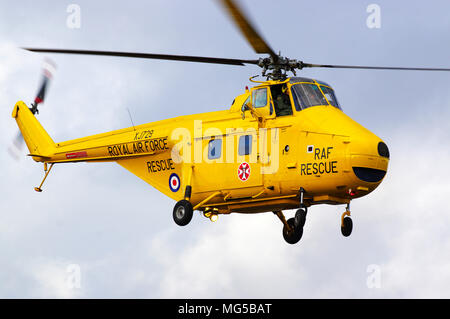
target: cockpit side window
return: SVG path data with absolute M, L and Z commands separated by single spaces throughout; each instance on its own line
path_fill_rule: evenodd
M 254 108 L 265 107 L 267 104 L 267 88 L 261 88 L 254 91 L 253 90 L 252 97 L 253 95 L 252 101 L 252 105 Z
M 326 98 L 331 105 L 337 108 L 341 109 L 333 90 L 330 88 L 326 86 L 321 85 L 320 87 Z
M 250 106 L 251 99 L 251 95 L 250 94 L 243 104 L 242 108 L 240 109 L 246 109 L 244 110 L 250 109 L 249 105 Z
M 292 86 L 293 97 L 297 100 L 295 104 L 297 111 L 313 106 L 320 105 L 328 105 L 328 103 L 318 86 L 316 84 L 304 83 L 299 83 L 301 84 L 296 84 Z
M 272 98 L 275 105 L 275 110 L 276 116 L 281 116 L 292 115 L 293 113 L 290 99 L 287 86 L 284 84 L 282 85 L 274 85 L 270 87 L 271 91 Z

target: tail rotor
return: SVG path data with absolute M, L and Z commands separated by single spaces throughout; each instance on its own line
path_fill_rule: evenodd
M 34 100 L 31 104 L 30 110 L 34 115 L 39 114 L 38 105 L 43 103 L 45 99 L 46 92 L 49 84 L 56 70 L 56 64 L 50 59 L 46 58 L 43 62 L 42 71 L 42 78 L 40 86 L 36 96 Z M 22 135 L 20 131 L 19 131 L 8 148 L 9 153 L 14 159 L 18 160 L 23 148 L 24 140 Z
M 54 74 L 56 70 L 56 65 L 53 61 L 49 59 L 45 59 L 43 63 L 42 79 L 40 87 L 36 96 L 33 103 L 31 103 L 32 108 L 31 106 L 30 110 L 31 110 L 33 114 L 39 114 L 38 107 L 38 105 L 44 102 L 47 87 Z

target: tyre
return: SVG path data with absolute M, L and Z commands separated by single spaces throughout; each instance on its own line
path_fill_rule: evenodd
M 343 221 L 343 225 L 341 225 L 341 232 L 344 237 L 349 237 L 352 232 L 353 225 L 352 220 L 350 217 L 345 217 Z
M 173 218 L 176 224 L 180 226 L 184 226 L 188 224 L 191 220 L 193 215 L 193 209 L 192 205 L 189 201 L 185 200 L 181 200 L 176 203 L 176 204 L 173 210 Z
M 286 242 L 290 244 L 294 244 L 298 242 L 301 238 L 303 233 L 303 227 L 295 227 L 295 220 L 294 218 L 290 218 L 287 222 L 291 229 L 291 231 L 287 230 L 286 226 L 283 227 L 283 236 Z
M 306 221 L 306 217 L 307 213 L 305 209 L 299 209 L 296 211 L 295 218 L 295 223 L 297 227 L 304 227 Z

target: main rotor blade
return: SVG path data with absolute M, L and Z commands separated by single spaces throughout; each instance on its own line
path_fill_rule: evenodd
M 412 67 L 390 67 L 368 66 L 358 66 L 340 65 L 336 65 L 316 64 L 302 63 L 302 67 L 306 67 L 331 68 L 352 69 L 360 69 L 381 70 L 406 70 L 427 71 L 450 71 L 450 68 L 434 68 Z
M 210 63 L 218 64 L 235 65 L 243 66 L 245 64 L 257 64 L 259 60 L 251 60 L 233 59 L 225 58 L 203 57 L 197 56 L 175 55 L 160 54 L 144 53 L 128 52 L 106 51 L 83 50 L 61 49 L 37 48 L 23 48 L 23 49 L 34 52 L 54 53 L 63 54 L 95 55 L 100 56 L 130 57 L 133 58 L 156 59 L 164 60 L 183 61 L 189 62 Z
M 228 13 L 247 40 L 254 49 L 256 53 L 262 54 L 266 53 L 271 55 L 276 61 L 277 56 L 270 46 L 266 42 L 259 34 L 250 22 L 249 18 L 246 17 L 242 9 L 237 5 L 235 1 L 231 0 L 220 0 L 223 6 L 227 9 Z

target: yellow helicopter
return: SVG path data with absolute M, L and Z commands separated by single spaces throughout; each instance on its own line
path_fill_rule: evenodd
M 44 163 L 44 178 L 35 191 L 42 192 L 42 186 L 54 164 L 78 162 L 116 162 L 166 195 L 176 201 L 173 211 L 173 220 L 182 227 L 191 221 L 194 210 L 215 222 L 220 214 L 273 212 L 283 223 L 283 238 L 291 245 L 301 240 L 309 206 L 318 204 L 347 205 L 340 221 L 341 232 L 346 237 L 351 234 L 353 225 L 350 215 L 350 200 L 370 194 L 382 181 L 388 168 L 389 150 L 383 140 L 353 120 L 343 112 L 332 87 L 323 81 L 297 76 L 295 71 L 310 67 L 396 70 L 450 71 L 442 68 L 411 68 L 311 64 L 277 55 L 256 30 L 234 0 L 221 0 L 222 4 L 256 53 L 268 56 L 252 60 L 125 52 L 57 49 L 24 48 L 34 52 L 130 57 L 234 65 L 252 64 L 261 67 L 265 81 L 250 80 L 256 84 L 235 98 L 230 108 L 226 110 L 183 116 L 63 142 L 55 143 L 35 117 L 38 112 L 38 105 L 43 102 L 52 67 L 47 64 L 43 83 L 31 108 L 20 100 L 14 107 L 12 114 L 16 121 L 31 156 L 35 161 Z M 297 209 L 294 217 L 286 219 L 282 211 Z

